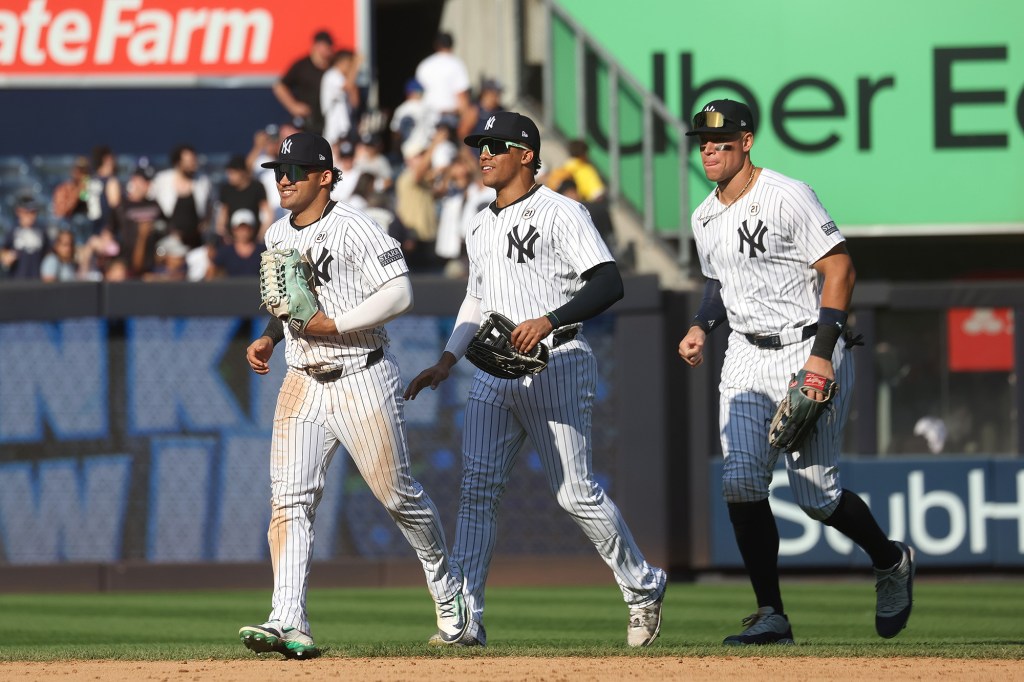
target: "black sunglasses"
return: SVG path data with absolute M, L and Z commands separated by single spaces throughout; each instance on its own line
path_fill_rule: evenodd
M 274 172 L 276 181 L 280 182 L 283 178 L 287 177 L 291 182 L 296 183 L 306 179 L 310 173 L 321 169 L 295 164 L 282 164 L 274 168 Z
M 485 138 L 480 140 L 477 146 L 480 150 L 485 152 L 490 156 L 495 156 L 509 153 L 511 147 L 517 148 L 525 150 L 529 150 L 531 148 L 514 142 L 492 138 Z

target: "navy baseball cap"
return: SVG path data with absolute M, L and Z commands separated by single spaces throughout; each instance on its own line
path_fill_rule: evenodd
M 260 165 L 265 168 L 274 168 L 280 165 L 291 164 L 316 168 L 329 169 L 333 167 L 333 157 L 330 145 L 323 137 L 307 132 L 297 132 L 284 139 L 281 143 L 277 160 L 265 162 Z
M 541 143 L 539 131 L 535 123 L 528 117 L 515 112 L 501 111 L 495 113 L 488 118 L 484 126 L 483 132 L 467 136 L 464 140 L 465 144 L 474 148 L 479 147 L 481 141 L 490 138 L 519 143 L 530 147 L 535 153 L 536 160 L 540 160 Z
M 749 108 L 746 104 L 737 101 L 725 99 L 711 101 L 699 112 L 693 117 L 691 129 L 685 135 L 690 136 L 705 133 L 723 133 L 754 132 L 755 127 L 753 117 Z

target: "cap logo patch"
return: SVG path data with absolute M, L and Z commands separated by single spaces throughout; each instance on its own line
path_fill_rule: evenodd
M 319 158 L 319 160 L 326 160 L 326 159 L 323 154 L 318 154 Z
M 281 149 L 281 153 L 282 155 L 291 153 L 292 143 L 292 139 L 287 139 L 282 142 Z
M 524 138 L 528 138 L 529 136 L 527 132 L 525 131 L 521 131 L 521 136 Z
M 487 121 L 484 127 L 484 130 L 487 130 L 492 129 L 496 121 L 496 117 L 495 116 L 491 116 Z

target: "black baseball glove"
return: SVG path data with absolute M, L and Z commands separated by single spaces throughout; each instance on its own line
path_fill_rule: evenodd
M 527 354 L 520 353 L 513 345 L 510 337 L 517 324 L 498 312 L 492 312 L 485 317 L 469 345 L 465 354 L 467 359 L 478 368 L 494 376 L 505 379 L 515 379 L 531 374 L 537 374 L 547 367 L 549 351 L 546 345 L 540 342 Z
M 768 438 L 771 446 L 788 452 L 798 451 L 813 432 L 816 424 L 822 413 L 826 411 L 839 389 L 839 385 L 822 375 L 802 370 L 792 376 L 787 393 L 781 402 L 772 420 Z M 808 390 L 821 392 L 825 397 L 821 400 L 815 400 L 807 396 Z

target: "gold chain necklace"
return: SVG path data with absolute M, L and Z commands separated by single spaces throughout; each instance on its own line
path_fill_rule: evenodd
M 702 217 L 701 220 L 705 225 L 713 219 L 721 215 L 740 199 L 748 188 L 752 181 L 756 171 L 756 166 L 752 166 L 752 169 L 747 181 L 739 193 L 734 199 L 724 206 L 721 210 L 709 217 Z M 720 198 L 721 194 L 721 188 L 716 186 L 715 196 Z

